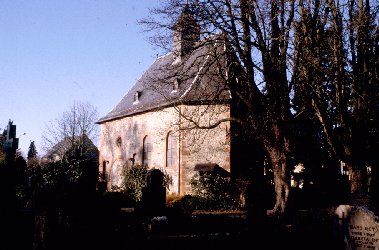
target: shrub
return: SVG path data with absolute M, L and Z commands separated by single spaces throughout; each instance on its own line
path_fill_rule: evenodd
M 123 182 L 121 187 L 112 187 L 113 191 L 119 191 L 125 193 L 129 198 L 135 202 L 140 202 L 142 199 L 143 190 L 147 185 L 147 175 L 149 170 L 147 165 L 135 164 L 133 167 L 124 166 L 122 174 L 123 178 Z M 163 181 L 162 185 L 168 190 L 169 187 L 172 183 L 172 179 L 165 170 L 159 170 L 163 172 Z
M 142 198 L 142 191 L 147 185 L 146 176 L 148 171 L 147 166 L 139 165 L 141 164 L 137 164 L 132 167 L 129 167 L 125 166 L 122 173 L 123 175 L 123 181 L 121 189 L 122 192 L 126 193 L 127 196 L 136 202 L 140 202 Z
M 197 173 L 192 177 L 190 182 L 193 194 L 199 197 L 202 204 L 199 206 L 205 209 L 214 209 L 219 210 L 236 209 L 240 207 L 239 198 L 239 193 L 237 188 L 235 184 L 228 178 L 224 177 L 217 173 L 207 172 Z
M 209 200 L 203 197 L 194 195 L 185 195 L 179 199 L 172 202 L 170 207 L 185 214 L 189 214 L 193 212 L 195 210 L 205 210 L 210 209 L 209 204 Z

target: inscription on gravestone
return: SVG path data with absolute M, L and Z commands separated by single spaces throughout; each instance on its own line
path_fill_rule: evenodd
M 342 205 L 337 208 L 336 213 L 339 218 L 340 222 L 340 230 L 342 230 L 345 243 L 346 249 L 366 250 L 373 249 L 379 249 L 379 234 L 378 230 L 379 228 L 378 217 L 373 213 L 365 208 L 346 205 Z

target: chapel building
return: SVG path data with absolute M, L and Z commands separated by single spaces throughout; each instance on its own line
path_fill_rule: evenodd
M 182 195 L 191 193 L 190 180 L 195 172 L 195 166 L 200 165 L 218 166 L 230 173 L 237 172 L 237 161 L 243 159 L 236 154 L 243 152 L 243 148 L 233 149 L 238 140 L 233 140 L 233 125 L 230 120 L 234 109 L 232 102 L 232 95 L 226 82 L 237 79 L 230 79 L 231 58 L 225 53 L 228 47 L 222 35 L 215 35 L 206 39 L 200 39 L 200 29 L 189 8 L 185 8 L 179 18 L 175 26 L 173 38 L 173 47 L 171 52 L 158 58 L 145 72 L 129 91 L 113 109 L 97 122 L 100 126 L 99 155 L 100 170 L 107 182 L 106 186 L 108 191 L 122 184 L 122 167 L 131 167 L 135 164 L 141 164 L 146 165 L 150 168 L 157 168 L 163 170 L 172 177 L 173 182 L 169 189 L 170 193 Z

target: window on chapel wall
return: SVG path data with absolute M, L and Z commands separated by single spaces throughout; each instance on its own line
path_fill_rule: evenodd
M 151 141 L 150 136 L 145 136 L 143 142 L 143 164 L 144 166 L 147 165 L 149 166 L 151 163 L 152 145 Z
M 167 136 L 167 140 L 166 159 L 166 167 L 172 167 L 176 165 L 177 161 L 178 152 L 177 147 L 177 143 L 176 138 L 172 132 L 169 132 Z

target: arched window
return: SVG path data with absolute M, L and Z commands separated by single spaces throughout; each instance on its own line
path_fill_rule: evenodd
M 152 144 L 149 136 L 145 136 L 143 140 L 143 166 L 151 164 L 152 145 Z
M 177 139 L 172 132 L 169 132 L 167 136 L 167 140 L 166 159 L 166 167 L 172 167 L 176 165 L 177 165 L 178 150 L 177 143 Z

